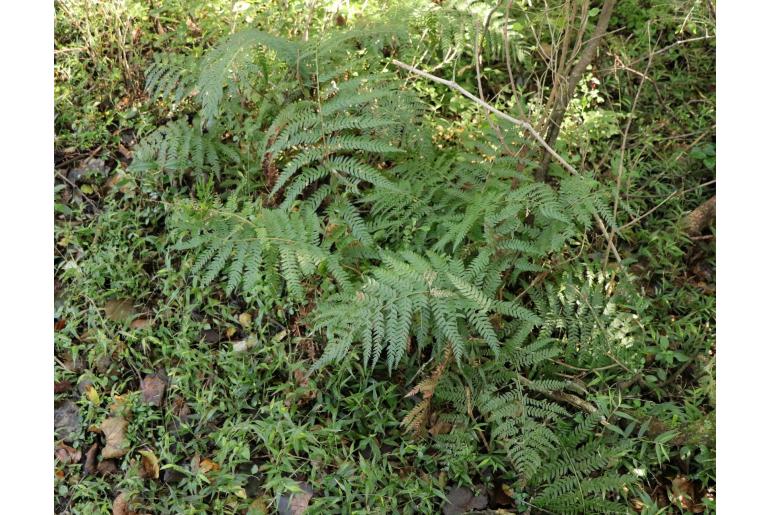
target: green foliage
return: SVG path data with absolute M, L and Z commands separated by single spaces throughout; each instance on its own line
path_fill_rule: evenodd
M 313 487 L 312 511 L 436 513 L 451 484 L 499 488 L 513 499 L 504 508 L 559 513 L 626 512 L 631 496 L 652 509 L 651 487 L 686 471 L 700 495 L 714 484 L 714 304 L 707 273 L 691 266 L 705 254 L 706 269 L 712 266 L 707 239 L 696 244 L 672 229 L 681 214 L 709 196 L 716 151 L 708 132 L 714 121 L 708 77 L 714 47 L 710 39 L 657 54 L 634 112 L 629 112 L 640 77 L 616 66 L 619 61 L 636 68 L 647 55 L 648 20 L 661 47 L 708 30 L 703 3 L 644 6 L 621 1 L 596 62 L 573 98 L 557 148 L 581 173 L 567 177 L 555 164 L 549 184 L 532 180 L 540 150 L 518 128 L 493 118 L 442 86 L 403 73 L 388 63 L 393 56 L 477 91 L 476 51 L 486 100 L 535 121 L 549 94 L 546 48 L 560 41 L 566 20 L 560 6 L 449 1 L 360 6 L 357 1 L 309 11 L 304 3 L 167 2 L 155 7 L 134 4 L 85 22 L 57 9 L 57 41 L 73 47 L 57 55 L 57 148 L 72 144 L 83 150 L 117 142 L 124 130 L 142 135 L 127 175 L 116 185 L 57 185 L 57 284 L 56 381 L 93 381 L 102 398 L 78 400 L 83 423 L 74 446 L 85 451 L 98 437 L 85 429 L 107 417 L 112 395 L 123 395 L 134 413 L 128 436 L 132 449 L 114 479 L 83 475 L 80 464 L 62 466 L 64 477 L 57 476 L 57 505 L 61 510 L 107 511 L 116 490 L 132 494 L 135 510 L 240 512 L 272 510 L 304 481 Z M 164 410 L 141 404 L 139 378 L 163 367 L 171 378 Z M 178 483 L 141 479 L 136 450 L 154 448 L 164 471 L 178 472 Z M 592 227 L 597 213 L 615 234 L 625 266 L 603 265 L 604 244 Z M 105 318 L 106 301 L 132 299 L 145 326 Z M 111 105 L 141 79 L 143 68 L 147 97 L 132 96 L 140 117 Z M 123 28 L 127 19 L 141 29 L 134 54 L 103 27 Z M 621 164 L 619 137 L 627 119 L 634 122 Z M 206 457 L 222 468 L 205 474 L 198 465 Z M 104 79 L 91 94 L 85 85 L 92 73 Z M 655 206 L 656 213 L 623 227 Z M 699 135 L 692 146 L 679 132 Z M 75 389 L 56 398 L 77 399 Z

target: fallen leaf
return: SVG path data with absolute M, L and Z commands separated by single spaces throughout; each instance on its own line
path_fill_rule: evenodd
M 54 322 L 54 330 L 56 331 L 60 331 L 66 327 L 66 323 L 67 323 L 65 319 L 60 319 Z
M 160 471 L 158 457 L 150 450 L 143 450 L 138 452 L 142 457 L 141 461 L 142 467 L 141 475 L 146 478 L 158 479 Z
M 673 499 L 672 500 L 673 504 L 682 509 L 694 513 L 701 513 L 705 510 L 705 506 L 696 504 L 693 484 L 684 476 L 677 476 L 672 481 L 671 487 Z
M 278 511 L 279 515 L 301 515 L 308 509 L 309 503 L 312 498 L 314 493 L 309 484 L 303 482 L 298 484 L 302 491 L 297 493 L 283 495 L 279 498 L 278 507 Z
M 130 420 L 131 418 L 130 406 L 127 402 L 126 396 L 120 395 L 115 395 L 112 402 L 109 407 L 110 413 L 112 416 L 125 418 L 126 420 Z
M 85 475 L 94 475 L 98 469 L 97 464 L 98 444 L 94 443 L 89 449 L 86 453 L 86 459 L 83 470 Z
M 233 352 L 243 352 L 253 347 L 257 344 L 258 340 L 257 335 L 251 335 L 243 340 L 233 343 Z
M 72 388 L 72 384 L 68 381 L 66 380 L 62 380 L 64 381 L 55 382 L 54 385 L 54 394 L 58 394 L 63 393 L 68 391 Z
M 444 515 L 457 515 L 466 513 L 473 510 L 480 510 L 486 508 L 488 501 L 487 496 L 483 494 L 476 496 L 466 487 L 455 487 L 447 493 L 447 501 L 443 508 Z
M 102 476 L 109 476 L 117 474 L 119 470 L 116 464 L 113 460 L 102 460 L 97 467 L 97 473 Z
M 65 444 L 60 444 L 55 451 L 55 456 L 58 461 L 65 465 L 73 464 L 79 462 L 82 456 L 82 452 L 74 448 Z
M 218 344 L 221 340 L 221 335 L 219 331 L 215 329 L 207 329 L 202 332 L 201 337 L 205 343 L 213 345 Z
M 141 330 L 153 327 L 153 320 L 145 318 L 139 318 L 132 321 L 129 328 L 136 330 Z
M 142 398 L 143 402 L 152 406 L 160 407 L 162 404 L 166 386 L 166 382 L 160 374 L 149 374 L 141 382 Z
M 444 420 L 439 419 L 436 423 L 431 426 L 428 431 L 432 436 L 435 436 L 449 433 L 452 429 L 452 425 L 448 422 Z
M 128 508 L 128 498 L 125 493 L 122 492 L 114 499 L 112 509 L 112 515 L 128 515 L 131 513 Z
M 172 413 L 177 417 L 183 422 L 187 422 L 191 414 L 191 410 L 189 406 L 182 397 L 175 397 L 172 404 Z
M 78 406 L 70 400 L 64 400 L 54 411 L 54 426 L 56 437 L 66 442 L 71 443 L 75 438 L 81 426 L 81 420 Z
M 105 375 L 112 363 L 112 357 L 111 353 L 107 352 L 107 353 L 100 355 L 96 360 L 94 364 L 96 371 Z
M 185 478 L 185 475 L 177 470 L 168 468 L 164 470 L 163 479 L 165 483 L 173 484 L 178 483 Z
M 199 465 L 199 470 L 205 474 L 207 474 L 210 472 L 216 472 L 220 470 L 221 466 L 215 462 L 209 459 L 203 459 Z
M 122 322 L 134 317 L 136 314 L 134 307 L 134 301 L 131 299 L 114 299 L 106 302 L 104 309 L 107 318 L 112 321 L 117 322 Z
M 100 428 L 105 437 L 105 446 L 102 452 L 102 458 L 115 458 L 123 456 L 127 453 L 129 446 L 125 433 L 129 423 L 122 417 L 111 417 L 106 419 L 101 423 Z
M 225 331 L 225 335 L 228 339 L 233 337 L 232 336 L 237 332 L 237 329 L 234 327 L 230 326 Z
M 55 469 L 55 477 L 59 479 L 64 479 L 65 475 L 64 471 L 61 469 Z
M 239 323 L 245 328 L 249 328 L 251 326 L 252 322 L 252 316 L 249 312 L 244 312 L 239 315 L 238 318 Z
M 85 388 L 85 394 L 88 400 L 94 405 L 100 405 L 100 397 L 95 387 L 91 384 Z

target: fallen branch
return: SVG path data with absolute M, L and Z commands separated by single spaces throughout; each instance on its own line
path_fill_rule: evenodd
M 395 59 L 390 62 L 403 69 L 422 77 L 444 85 L 458 92 L 486 110 L 515 125 L 525 130 L 551 155 L 569 172 L 580 177 L 580 173 L 552 148 L 532 126 L 530 123 L 513 117 L 501 111 L 474 95 L 464 88 L 455 82 L 441 78 Z M 622 260 L 608 232 L 604 223 L 598 215 L 594 212 L 594 219 L 607 242 L 617 262 L 622 265 Z
M 716 216 L 716 195 L 715 195 L 702 204 L 683 218 L 682 222 L 685 233 L 692 237 L 699 235 L 703 230 L 715 220 Z

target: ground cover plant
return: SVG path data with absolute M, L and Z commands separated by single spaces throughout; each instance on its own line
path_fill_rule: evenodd
M 715 147 L 714 11 L 710 1 L 418 2 L 154 2 L 63 0 L 56 2 L 55 365 L 56 506 L 59 513 L 459 513 L 495 510 L 510 513 L 702 513 L 715 511 L 715 235 L 713 231 Z

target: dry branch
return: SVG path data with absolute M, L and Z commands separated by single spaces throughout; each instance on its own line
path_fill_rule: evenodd
M 698 235 L 716 219 L 716 195 L 715 195 L 702 204 L 683 218 L 682 222 L 684 230 L 691 238 Z
M 529 122 L 514 118 L 491 105 L 474 95 L 464 88 L 455 82 L 441 78 L 395 59 L 390 62 L 403 69 L 422 77 L 444 85 L 456 91 L 488 111 L 495 114 L 501 118 L 523 129 L 531 135 L 545 150 L 549 154 L 567 170 L 574 175 L 580 176 L 580 173 L 552 148 L 532 126 Z M 610 236 L 604 223 L 598 215 L 594 212 L 594 219 L 601 232 L 608 244 L 618 264 L 622 264 L 622 260 Z

